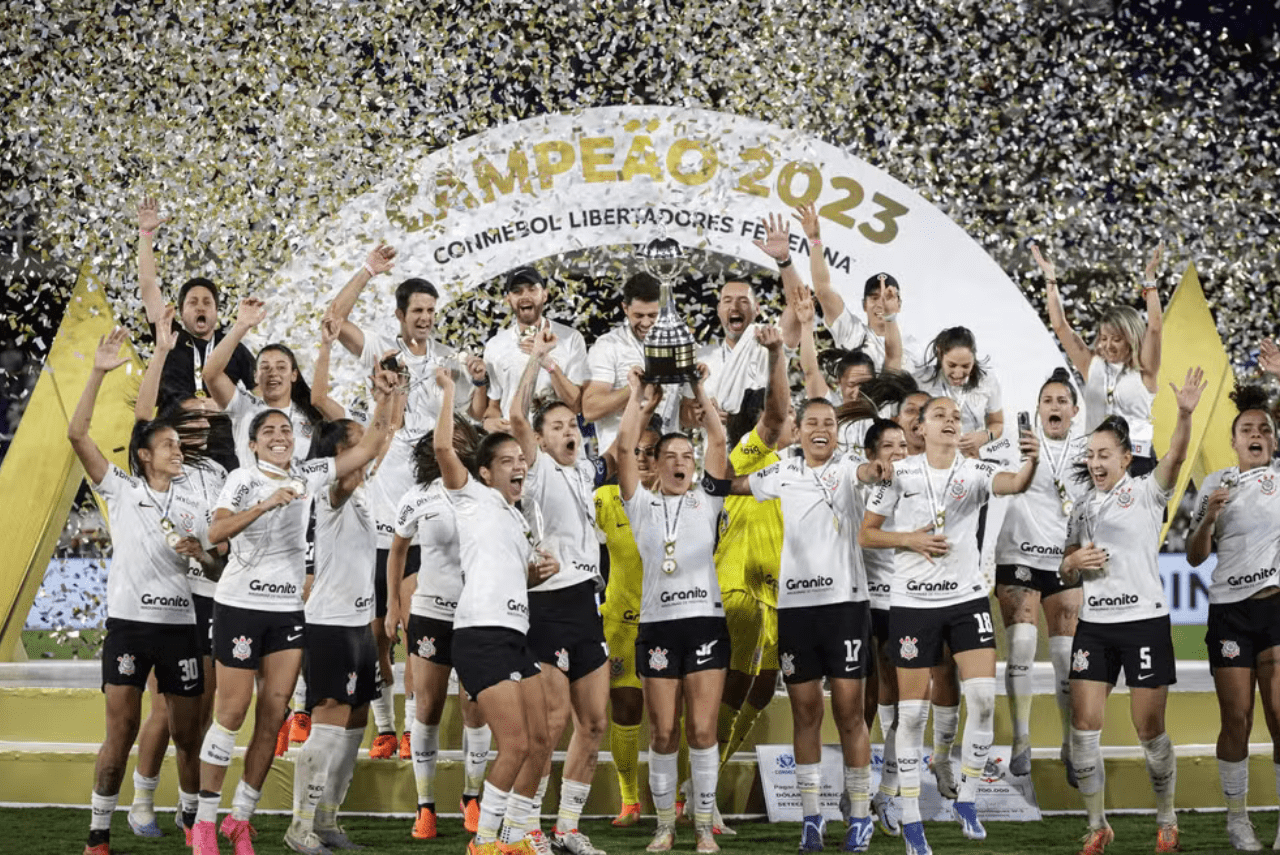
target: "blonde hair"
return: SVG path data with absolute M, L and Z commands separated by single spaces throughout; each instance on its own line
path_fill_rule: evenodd
M 1103 325 L 1109 325 L 1119 331 L 1130 347 L 1128 366 L 1136 370 L 1141 370 L 1141 341 L 1145 331 L 1145 323 L 1137 310 L 1128 306 L 1111 306 L 1103 312 L 1099 321 L 1099 335 Z M 1097 337 L 1092 347 L 1097 348 Z

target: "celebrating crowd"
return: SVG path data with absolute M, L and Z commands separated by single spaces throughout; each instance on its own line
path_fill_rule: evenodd
M 504 278 L 511 318 L 474 357 L 434 338 L 437 288 L 419 277 L 395 285 L 395 336 L 357 326 L 349 316 L 370 282 L 393 274 L 395 249 L 377 245 L 329 304 L 314 338 L 315 372 L 309 385 L 290 346 L 274 341 L 251 355 L 242 340 L 268 316 L 270 300 L 245 298 L 231 327 L 219 328 L 220 292 L 210 279 L 189 279 L 166 306 L 151 243 L 164 222 L 153 200 L 139 207 L 139 282 L 155 342 L 137 402 L 127 472 L 108 462 L 88 433 L 102 378 L 121 364 L 122 329 L 103 338 L 67 435 L 108 511 L 113 543 L 103 673 L 107 729 L 95 771 L 87 855 L 108 855 L 111 820 L 132 745 L 139 744 L 129 825 L 139 836 L 160 836 L 153 799 L 169 739 L 174 741 L 180 798 L 176 819 L 195 855 L 216 855 L 220 836 L 240 855 L 253 855 L 253 815 L 273 759 L 299 740 L 288 848 L 309 855 L 355 847 L 337 823 L 372 711 L 372 758 L 410 758 L 419 798 L 413 837 L 436 837 L 439 727 L 455 671 L 464 730 L 463 819 L 473 853 L 601 853 L 579 828 L 606 733 L 622 796 L 616 827 L 640 823 L 639 730 L 648 715 L 648 785 L 657 820 L 648 852 L 672 850 L 680 813 L 691 817 L 698 852 L 715 852 L 729 829 L 717 811 L 717 777 L 775 694 L 779 672 L 791 706 L 803 852 L 822 851 L 821 728 L 829 698 L 843 758 L 843 851 L 867 851 L 875 830 L 903 838 L 908 855 L 930 853 L 919 803 L 923 757 L 969 839 L 986 838 L 975 800 L 994 736 L 997 629 L 980 557 L 985 539 L 995 537 L 996 595 L 1007 639 L 1006 688 L 1014 730 L 1010 774 L 1030 773 L 1031 668 L 1043 609 L 1062 725 L 1061 760 L 1089 815 L 1083 852 L 1102 853 L 1110 841 L 1100 740 L 1106 699 L 1122 670 L 1157 804 L 1157 852 L 1177 850 L 1176 757 L 1163 720 L 1176 665 L 1157 559 L 1163 517 L 1184 461 L 1204 381 L 1198 369 L 1173 386 L 1178 411 L 1167 451 L 1156 459 L 1152 413 L 1162 351 L 1157 249 L 1134 303 L 1103 309 L 1089 342 L 1066 323 L 1051 262 L 1032 249 L 1046 279 L 1049 319 L 1073 369 L 1046 364 L 1040 394 L 1007 423 L 999 383 L 964 325 L 940 330 L 921 355 L 907 351 L 897 322 L 904 300 L 891 273 L 868 277 L 859 314 L 832 287 L 813 206 L 794 213 L 810 248 L 809 284 L 791 260 L 788 219 L 772 215 L 757 246 L 777 265 L 785 305 L 777 326 L 762 323 L 752 285 L 730 280 L 719 291 L 720 338 L 698 351 L 698 375 L 685 385 L 647 382 L 643 342 L 662 310 L 659 281 L 641 272 L 621 283 L 622 323 L 589 346 L 580 332 L 543 316 L 550 291 L 536 268 L 518 267 Z M 1265 390 L 1238 384 L 1231 440 L 1240 462 L 1201 484 L 1187 557 L 1196 565 L 1216 549 L 1207 644 L 1223 715 L 1218 754 L 1231 845 L 1262 849 L 1247 813 L 1247 751 L 1255 682 L 1275 739 L 1280 637 L 1276 430 Z M 343 403 L 329 395 L 334 342 L 364 368 L 367 397 Z M 539 827 L 553 749 L 572 722 L 553 831 Z M 229 814 L 216 823 L 227 771 L 251 704 L 254 724 Z M 869 728 L 878 716 L 886 747 L 882 775 L 873 792 Z M 404 722 L 395 722 L 393 648 L 404 642 Z M 1012 497 L 999 532 L 986 528 L 992 497 Z M 962 697 L 968 710 L 957 773 L 950 762 Z M 1264 342 L 1262 365 L 1280 374 L 1280 347 Z M 816 324 L 823 324 L 837 347 L 818 352 Z M 794 359 L 804 379 L 795 397 L 788 377 Z M 141 722 L 141 693 L 151 690 L 150 717 Z M 923 745 L 932 712 L 933 751 Z

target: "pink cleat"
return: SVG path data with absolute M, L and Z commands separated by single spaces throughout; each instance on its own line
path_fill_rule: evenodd
M 210 821 L 196 822 L 190 831 L 192 850 L 192 855 L 220 855 L 217 841 L 217 828 L 215 823 Z
M 237 820 L 229 813 L 224 819 L 220 827 L 220 833 L 234 845 L 234 855 L 255 855 L 252 841 L 256 836 L 256 831 L 248 820 Z

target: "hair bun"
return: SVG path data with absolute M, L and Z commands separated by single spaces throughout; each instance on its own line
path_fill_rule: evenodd
M 1097 430 L 1107 429 L 1112 430 L 1127 440 L 1130 435 L 1130 430 L 1128 421 L 1122 416 L 1116 415 L 1109 415 L 1102 421 Z
M 1070 374 L 1065 367 L 1059 366 L 1053 370 L 1047 382 L 1053 383 L 1070 384 L 1071 380 Z
M 1229 394 L 1230 398 L 1240 414 L 1249 410 L 1256 410 L 1269 411 L 1270 407 L 1269 395 L 1264 387 L 1254 384 L 1237 384 Z

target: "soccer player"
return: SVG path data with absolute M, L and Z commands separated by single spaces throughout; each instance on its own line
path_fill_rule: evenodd
M 922 391 L 940 397 L 946 397 L 954 401 L 961 415 L 961 434 L 958 444 L 963 455 L 973 458 L 979 457 L 981 448 L 1002 436 L 1004 420 L 999 382 L 978 357 L 975 337 L 968 328 L 959 326 L 941 330 L 926 348 L 928 363 L 916 369 L 915 377 Z

